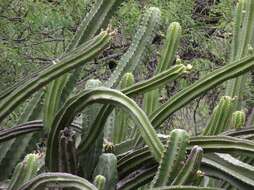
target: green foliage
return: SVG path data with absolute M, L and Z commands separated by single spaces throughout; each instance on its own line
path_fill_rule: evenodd
M 147 8 L 139 23 L 137 31 L 129 48 L 121 58 L 108 80 L 88 80 L 85 89 L 80 89 L 73 91 L 76 87 L 76 74 L 81 72 L 80 66 L 93 64 L 94 59 L 105 55 L 113 48 L 108 46 L 116 34 L 109 29 L 96 33 L 107 23 L 115 4 L 119 6 L 121 1 L 110 1 L 98 0 L 88 5 L 88 16 L 84 18 L 80 28 L 63 55 L 51 62 L 51 66 L 40 70 L 27 80 L 23 80 L 19 83 L 3 92 L 0 97 L 0 121 L 5 119 L 26 99 L 31 98 L 24 112 L 19 119 L 18 126 L 0 131 L 0 180 L 12 179 L 6 183 L 9 189 L 30 190 L 53 188 L 98 190 L 109 189 L 125 190 L 138 189 L 188 189 L 213 190 L 229 187 L 246 190 L 254 188 L 253 166 L 254 145 L 253 141 L 254 129 L 238 129 L 244 126 L 245 116 L 242 111 L 233 112 L 233 102 L 231 97 L 222 97 L 218 105 L 214 110 L 206 130 L 202 136 L 190 135 L 187 130 L 179 129 L 168 130 L 158 130 L 166 120 L 181 108 L 185 108 L 191 101 L 220 84 L 230 79 L 241 76 L 254 67 L 254 59 L 253 52 L 249 51 L 245 58 L 232 59 L 231 63 L 214 70 L 188 86 L 181 84 L 182 89 L 168 100 L 156 109 L 152 108 L 148 115 L 141 109 L 140 102 L 144 102 L 145 106 L 149 106 L 150 101 L 144 101 L 144 93 L 157 92 L 170 82 L 172 86 L 190 73 L 190 65 L 185 66 L 180 58 L 176 57 L 176 65 L 172 66 L 175 58 L 177 46 L 180 42 L 181 26 L 175 22 L 170 25 L 162 52 L 157 71 L 154 76 L 146 80 L 135 83 L 134 76 L 128 73 L 139 69 L 137 65 L 143 63 L 149 57 L 147 49 L 151 46 L 160 24 L 160 9 L 155 7 Z M 178 7 L 176 1 L 153 1 L 153 3 L 162 8 L 162 15 L 166 15 L 167 6 L 174 8 L 173 12 L 180 16 L 182 10 L 194 8 L 194 1 L 181 2 Z M 252 29 L 247 21 L 254 19 L 254 10 L 247 9 L 247 19 L 242 26 L 245 42 L 241 51 L 243 51 L 250 40 Z M 103 139 L 104 128 L 116 130 L 107 130 L 107 136 L 113 136 L 113 143 Z M 43 98 L 44 93 L 41 89 L 55 80 L 54 84 L 47 89 L 47 99 Z M 107 122 L 109 117 L 120 121 L 112 128 Z M 207 180 L 213 180 L 218 177 L 222 182 L 207 185 Z M 38 130 L 43 136 L 42 143 L 34 135 Z M 139 10 L 142 2 L 131 2 L 135 5 L 133 9 Z M 133 129 L 133 136 L 129 134 L 130 124 Z M 34 148 L 35 142 L 40 143 L 40 147 Z M 250 0 L 240 1 L 251 5 Z M 18 163 L 27 153 L 24 162 Z M 28 12 L 28 18 L 39 19 L 44 18 L 31 17 Z M 157 100 L 159 92 L 156 97 L 151 93 L 153 99 Z M 77 94 L 66 100 L 68 96 L 75 93 Z M 38 154 L 27 154 L 37 150 Z M 230 124 L 234 130 L 228 131 Z M 236 36 L 233 42 L 241 39 Z M 38 2 L 42 6 L 46 2 Z M 121 8 L 127 5 L 128 0 Z M 39 168 L 41 174 L 37 175 Z M 42 107 L 46 108 L 42 113 Z M 114 116 L 111 112 L 117 112 Z

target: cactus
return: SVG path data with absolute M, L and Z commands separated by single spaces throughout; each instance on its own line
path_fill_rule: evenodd
M 80 190 L 97 190 L 97 188 L 92 184 L 83 178 L 71 174 L 65 173 L 53 173 L 49 172 L 47 173 L 43 173 L 35 177 L 28 182 L 21 186 L 19 190 L 38 190 L 42 188 L 43 187 L 48 187 L 57 188 L 61 187 L 66 188 L 74 188 Z
M 231 127 L 235 129 L 239 129 L 243 127 L 245 123 L 245 117 L 246 119 L 245 112 L 243 111 L 236 111 L 232 114 Z
M 162 50 L 162 54 L 156 70 L 155 74 L 158 74 L 164 71 L 169 68 L 172 64 L 175 57 L 176 50 L 178 46 L 180 41 L 181 31 L 181 27 L 179 23 L 175 22 L 172 22 L 168 28 L 166 36 L 166 41 L 164 46 Z M 159 101 L 160 94 L 158 90 L 154 90 L 150 92 L 146 94 L 145 93 L 144 102 L 145 102 L 144 107 L 145 112 L 149 115 L 156 109 L 158 108 L 159 104 L 158 105 Z
M 116 110 L 116 120 L 114 129 L 113 134 L 113 143 L 116 144 L 117 144 L 124 140 L 126 136 L 126 134 L 128 127 L 128 123 L 130 120 L 128 119 L 128 115 L 124 111 L 117 109 Z M 134 84 L 134 76 L 130 73 L 126 73 L 123 77 L 120 84 L 120 88 L 123 89 L 128 87 Z
M 220 134 L 221 133 L 228 129 L 230 125 L 230 120 L 232 115 L 233 109 L 233 100 L 232 98 L 227 96 L 223 96 L 220 100 L 219 104 L 218 104 L 214 110 L 210 120 L 202 135 L 207 135 L 207 136 Z
M 107 26 L 109 20 L 117 8 L 122 2 L 122 0 L 97 0 L 91 9 L 84 18 L 80 24 L 78 32 L 77 31 L 67 48 L 64 54 L 67 54 L 92 38 L 102 29 L 100 28 Z M 74 87 L 76 82 L 79 77 L 80 73 L 80 69 L 76 69 L 73 73 L 62 76 L 50 84 L 47 89 L 46 102 L 48 102 L 45 107 L 44 112 L 44 120 L 45 126 L 50 127 L 55 114 L 60 107 L 60 103 L 62 103 L 66 101 Z
M 153 38 L 156 30 L 157 30 L 160 20 L 160 11 L 158 8 L 152 7 L 147 10 L 142 18 L 139 26 L 130 46 L 128 50 L 121 58 L 118 63 L 118 65 L 110 77 L 104 85 L 106 87 L 112 88 L 117 86 L 123 74 L 134 71 L 137 65 L 142 63 L 146 52 L 145 52 L 149 45 L 150 45 Z
M 191 151 L 186 162 L 185 161 L 184 165 L 175 178 L 171 185 L 191 185 L 197 180 L 195 179 L 199 177 L 197 174 L 200 168 L 201 160 L 202 160 L 203 150 L 202 148 L 198 146 L 194 146 L 191 150 Z M 197 185 L 199 185 L 198 183 Z
M 92 179 L 93 172 L 99 159 L 99 157 L 102 153 L 103 145 L 103 133 L 101 133 L 96 139 L 96 140 L 91 146 L 87 152 L 79 156 L 80 166 L 82 170 L 83 174 L 83 176 L 87 179 Z M 100 105 L 95 104 L 90 106 L 81 113 L 83 113 L 83 117 L 82 130 L 81 139 L 87 137 L 89 131 L 92 126 L 92 124 L 96 118 L 96 116 L 98 112 L 101 107 Z M 102 82 L 98 80 L 92 79 L 91 79 L 87 81 L 85 88 L 87 89 L 91 89 L 102 86 Z
M 58 113 L 54 121 L 53 127 L 49 135 L 47 152 L 46 157 L 46 163 L 51 172 L 57 170 L 58 160 L 54 158 L 58 158 L 58 150 L 57 143 L 59 140 L 59 132 L 66 127 L 69 127 L 74 117 L 78 112 L 82 110 L 88 105 L 92 103 L 98 102 L 111 103 L 117 104 L 128 110 L 130 114 L 133 118 L 136 123 L 139 127 L 140 132 L 144 138 L 145 141 L 150 148 L 152 152 L 156 159 L 160 158 L 163 148 L 161 143 L 157 136 L 155 131 L 151 125 L 147 117 L 141 109 L 140 109 L 135 102 L 123 94 L 115 90 L 100 87 L 95 89 L 90 90 L 86 90 L 82 93 L 70 99 L 65 105 Z M 79 146 L 79 154 L 86 151 L 100 133 L 103 126 L 93 126 L 89 132 L 86 139 L 83 139 Z
M 247 55 L 249 50 L 249 46 L 252 42 L 252 40 L 254 36 L 254 29 L 252 25 L 254 21 L 254 2 L 251 0 L 240 0 L 238 3 L 236 10 L 235 22 L 233 38 L 231 52 L 230 62 L 232 62 L 246 56 Z M 246 75 L 244 75 L 237 78 L 235 78 L 231 80 L 227 83 L 226 90 L 226 95 L 233 97 L 237 97 L 237 100 L 234 107 L 234 111 L 238 110 L 236 109 L 241 109 L 241 102 L 243 94 L 242 93 L 244 84 L 246 81 Z
M 39 160 L 39 155 L 37 154 L 28 154 L 22 162 L 17 165 L 12 176 L 9 186 L 8 185 L 8 190 L 19 190 L 19 189 L 23 184 L 27 182 L 32 178 L 36 176 L 37 172 L 39 169 L 39 163 L 38 158 Z
M 217 69 L 198 81 L 182 90 L 179 92 L 167 102 L 160 107 L 151 114 L 150 119 L 152 123 L 155 128 L 158 128 L 162 122 L 166 120 L 168 117 L 191 101 L 203 93 L 216 86 L 229 79 L 240 75 L 247 72 L 250 68 L 253 68 L 254 62 L 254 56 L 249 56 L 251 57 L 244 58 L 238 61 L 236 61 L 221 68 Z
M 22 159 L 22 157 L 28 153 L 36 148 L 35 143 L 37 143 L 39 139 L 40 135 L 41 134 L 35 133 L 30 133 L 25 135 L 19 136 L 10 140 L 0 144 L 0 149 L 1 153 L 0 158 L 0 168 L 2 172 L 0 174 L 0 179 L 6 179 L 11 173 L 16 164 Z M 39 92 L 33 96 L 30 102 L 26 105 L 23 113 L 22 113 L 18 123 L 23 123 L 29 121 L 34 120 L 39 118 L 41 114 L 41 102 L 42 104 L 44 94 L 40 92 Z M 33 123 L 36 124 L 36 122 Z
M 94 180 L 94 183 L 98 190 L 105 190 L 106 177 L 105 179 L 105 177 L 101 175 L 97 175 Z
M 53 80 L 65 73 L 80 65 L 84 62 L 91 60 L 100 51 L 107 45 L 110 39 L 110 35 L 106 32 L 101 32 L 100 34 L 88 42 L 82 45 L 78 48 L 74 50 L 68 55 L 64 57 L 57 63 L 42 71 L 32 80 L 26 82 L 18 88 L 16 89 L 0 102 L 0 121 L 1 121 L 18 106 L 18 105 L 32 94 Z
M 248 164 L 242 162 L 231 156 L 227 154 L 219 154 L 213 153 L 215 154 L 210 154 L 206 156 L 205 157 L 202 161 L 203 162 L 202 167 L 205 172 L 209 175 L 210 174 L 218 176 L 222 179 L 223 179 L 235 187 L 242 190 L 248 190 L 253 188 L 254 184 L 254 182 L 252 174 L 254 171 L 254 167 Z
M 114 190 L 116 186 L 118 176 L 117 171 L 117 159 L 115 155 L 110 153 L 105 153 L 100 156 L 98 163 L 96 167 L 93 175 L 95 176 L 100 175 L 104 176 L 106 179 L 105 185 L 105 189 L 110 190 Z
M 37 121 L 33 121 L 31 122 L 27 122 L 19 125 L 15 127 L 9 128 L 4 130 L 0 130 L 0 144 L 7 141 L 20 136 L 20 135 L 24 135 L 30 133 L 42 130 L 43 125 L 42 124 L 42 123 Z
M 151 185 L 151 187 L 155 187 L 166 186 L 167 184 L 171 184 L 176 176 L 178 171 L 181 167 L 181 162 L 185 160 L 186 154 L 186 148 L 188 143 L 189 137 L 186 131 L 179 129 L 175 129 L 170 133 L 170 137 L 167 143 L 165 151 L 162 156 L 158 170 L 155 176 Z
M 59 148 L 59 169 L 57 169 L 61 172 L 69 173 L 73 174 L 77 174 L 78 165 L 77 154 L 75 146 L 75 142 L 74 133 L 69 129 L 66 128 L 60 132 Z

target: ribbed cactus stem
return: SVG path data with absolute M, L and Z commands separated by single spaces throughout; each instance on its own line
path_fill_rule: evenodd
M 191 151 L 186 162 L 185 162 L 183 166 L 174 180 L 171 185 L 192 185 L 193 182 L 196 181 L 197 176 L 197 172 L 200 171 L 200 167 L 203 153 L 203 149 L 202 148 L 198 146 L 194 146 Z
M 231 116 L 232 116 L 233 108 L 233 100 L 231 97 L 227 96 L 223 96 L 220 100 L 219 104 L 216 106 L 213 112 L 210 120 L 207 127 L 206 128 L 203 133 L 203 135 L 211 136 L 212 135 L 216 135 L 223 132 L 227 129 L 229 128 Z
M 166 148 L 161 158 L 160 164 L 159 165 L 158 170 L 152 182 L 151 187 L 155 187 L 166 186 L 167 184 L 171 184 L 178 173 L 182 166 L 182 162 L 185 160 L 186 156 L 186 149 L 189 142 L 189 136 L 187 132 L 181 129 L 173 129 L 175 130 L 171 131 L 170 136 L 168 140 Z
M 41 157 L 37 154 L 28 154 L 22 162 L 17 165 L 12 176 L 8 189 L 9 190 L 19 190 L 19 189 L 22 185 L 28 181 L 36 175 L 40 165 L 39 162 L 39 157 Z
M 105 177 L 101 175 L 97 175 L 94 180 L 94 185 L 96 186 L 98 190 L 105 190 L 106 177 L 105 179 Z
M 148 46 L 151 44 L 160 22 L 160 14 L 161 14 L 159 9 L 155 7 L 150 7 L 152 8 L 147 9 L 144 14 L 141 20 L 136 33 L 132 40 L 132 42 L 126 53 L 120 59 L 116 68 L 110 77 L 109 80 L 106 81 L 105 86 L 110 88 L 118 86 L 119 83 L 122 76 L 127 72 L 133 72 L 137 65 L 142 63 L 144 60 Z
M 176 51 L 180 41 L 181 31 L 182 30 L 180 24 L 176 22 L 172 22 L 168 28 L 166 37 L 166 41 L 162 50 L 161 58 L 160 58 L 155 74 L 158 74 L 166 70 L 172 65 L 173 61 L 175 58 Z M 144 101 L 144 108 L 145 112 L 149 115 L 159 106 L 159 102 L 160 94 L 159 90 L 154 90 L 150 92 L 145 94 Z
M 64 53 L 65 55 L 78 47 L 82 44 L 88 41 L 96 35 L 103 27 L 107 27 L 109 20 L 115 11 L 124 0 L 97 0 L 90 10 L 81 22 L 76 33 L 67 48 Z M 60 107 L 62 103 L 64 103 L 71 93 L 74 88 L 77 81 L 81 72 L 80 68 L 74 71 L 73 73 L 69 73 L 62 76 L 50 83 L 47 89 L 46 102 L 49 103 L 45 106 L 44 117 L 44 123 L 48 129 L 51 125 L 55 114 Z
M 245 123 L 246 119 L 246 116 L 244 111 L 235 111 L 234 113 L 233 111 L 232 117 L 231 124 L 232 122 L 231 126 L 232 128 L 239 129 L 243 127 Z
M 254 1 L 252 0 L 240 0 L 238 3 L 236 10 L 235 21 L 234 31 L 232 43 L 231 53 L 231 57 L 230 61 L 232 62 L 241 58 L 244 57 L 249 54 L 249 47 L 252 42 L 252 40 L 254 36 L 254 29 L 253 25 L 254 19 Z M 238 110 L 236 109 L 241 109 L 241 104 L 243 96 L 243 92 L 244 84 L 246 81 L 246 75 L 244 75 L 237 78 L 231 80 L 227 83 L 226 90 L 226 95 L 233 97 L 237 97 L 238 98 L 236 102 L 234 104 L 234 111 Z
M 75 147 L 75 137 L 73 131 L 67 128 L 66 128 L 60 132 L 59 149 L 59 172 L 64 172 L 73 174 L 77 174 L 78 165 L 76 148 Z
M 127 113 L 126 113 L 122 110 L 116 109 L 116 120 L 114 130 L 113 139 L 113 143 L 116 144 L 117 144 L 124 140 L 127 134 L 126 133 L 128 128 L 128 124 L 130 120 L 127 118 L 129 118 Z M 126 73 L 123 77 L 120 83 L 120 88 L 123 89 L 124 89 L 134 84 L 134 81 L 135 83 L 134 77 L 132 73 Z
M 95 142 L 89 147 L 89 150 L 79 156 L 80 166 L 83 172 L 83 177 L 89 180 L 93 180 L 92 179 L 93 172 L 99 159 L 99 157 L 102 153 L 103 147 L 103 132 L 100 132 L 100 133 L 97 137 Z M 95 120 L 98 113 L 102 105 L 96 104 L 90 106 L 82 112 L 83 117 L 82 120 L 82 128 L 81 141 L 87 137 L 89 130 L 94 126 L 92 125 Z M 102 86 L 102 82 L 100 80 L 96 79 L 90 79 L 86 82 L 85 89 L 91 89 Z
M 96 167 L 93 175 L 96 176 L 101 175 L 105 177 L 106 179 L 105 186 L 105 190 L 115 190 L 116 188 L 117 180 L 118 176 L 117 169 L 117 159 L 115 155 L 110 153 L 105 153 L 100 156 L 99 161 Z

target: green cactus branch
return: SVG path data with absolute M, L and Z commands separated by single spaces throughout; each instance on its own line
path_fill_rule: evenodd
M 2 130 L 0 130 L 0 143 L 2 143 L 6 141 L 10 140 L 19 136 L 22 135 L 34 132 L 41 131 L 43 129 L 43 125 L 42 122 L 38 121 L 30 121 L 32 122 L 27 122 L 19 125 L 15 127 L 10 128 Z
M 31 178 L 35 177 L 40 167 L 39 161 L 39 157 L 41 157 L 37 154 L 28 154 L 22 162 L 17 165 L 12 176 L 10 183 L 8 187 L 8 190 L 19 190 L 19 189 L 24 183 L 28 182 Z
M 86 90 L 82 93 L 73 98 L 71 98 L 59 112 L 56 117 L 52 126 L 53 127 L 49 135 L 47 152 L 46 157 L 46 164 L 50 171 L 54 171 L 58 169 L 56 168 L 58 160 L 57 159 L 58 149 L 57 145 L 59 132 L 66 127 L 69 127 L 69 125 L 72 121 L 77 113 L 81 111 L 87 106 L 92 103 L 117 104 L 125 109 L 127 109 L 133 119 L 139 127 L 141 133 L 144 139 L 147 144 L 151 149 L 151 151 L 156 159 L 159 160 L 163 149 L 162 145 L 147 117 L 144 113 L 141 108 L 139 108 L 135 102 L 120 92 L 119 91 L 101 87 L 94 89 L 90 90 Z M 102 129 L 103 125 L 99 126 L 93 126 L 89 132 L 87 138 L 80 143 L 79 148 L 79 153 L 84 153 L 94 141 Z
M 110 40 L 110 36 L 109 36 L 108 32 L 102 32 L 93 39 L 73 51 L 68 55 L 59 60 L 58 63 L 51 66 L 45 70 L 42 71 L 36 76 L 32 80 L 28 81 L 23 85 L 16 89 L 6 97 L 3 100 L 0 104 L 0 122 L 10 113 L 22 102 L 32 94 L 53 80 L 65 73 L 73 69 L 81 64 L 90 60 L 94 57 L 107 45 Z
M 152 8 L 147 9 L 144 14 L 140 22 L 140 24 L 130 46 L 128 50 L 121 58 L 118 63 L 118 65 L 110 77 L 103 86 L 111 88 L 117 87 L 119 83 L 122 76 L 127 72 L 133 72 L 137 65 L 142 63 L 144 60 L 148 46 L 150 45 L 160 22 L 160 11 L 159 9 L 155 7 L 150 7 Z
M 151 188 L 156 187 L 165 186 L 172 183 L 178 172 L 181 168 L 181 162 L 185 161 L 186 153 L 186 148 L 189 140 L 189 136 L 187 132 L 181 129 L 173 129 L 175 130 L 171 131 L 170 136 L 166 145 L 166 147 L 162 155 L 158 169 L 158 170 L 151 184 Z
M 67 54 L 92 38 L 104 27 L 108 25 L 109 20 L 114 12 L 123 1 L 121 0 L 97 0 L 96 2 L 81 22 L 78 30 L 74 36 L 70 43 L 66 49 L 64 54 Z M 81 69 L 77 69 L 72 73 L 68 73 L 55 80 L 48 86 L 45 100 L 46 102 L 44 108 L 44 122 L 48 129 L 52 123 L 55 114 L 59 108 L 61 103 L 65 102 L 69 96 L 75 85 L 80 73 Z
M 172 64 L 175 57 L 176 51 L 178 47 L 180 41 L 181 31 L 182 30 L 180 24 L 176 22 L 172 22 L 168 28 L 166 36 L 166 41 L 162 50 L 162 54 L 159 60 L 158 66 L 157 66 L 155 74 L 158 74 L 164 71 L 169 68 Z M 160 96 L 160 94 L 158 90 L 153 90 L 146 94 L 145 93 L 144 99 L 145 105 L 144 103 L 144 108 L 145 112 L 149 115 L 156 109 L 159 107 L 159 102 L 158 100 Z
M 219 104 L 214 108 L 210 121 L 209 121 L 207 126 L 203 132 L 202 135 L 207 136 L 217 135 L 223 132 L 229 128 L 230 126 L 230 122 L 233 110 L 233 105 L 234 103 L 232 98 L 228 96 L 225 96 L 221 97 Z
M 79 190 L 97 190 L 97 188 L 92 184 L 83 178 L 71 174 L 65 173 L 52 173 L 48 172 L 50 173 L 43 173 L 35 177 L 31 180 L 25 184 L 21 186 L 19 190 L 38 190 L 42 188 L 40 187 L 53 187 L 57 188 L 61 187 L 62 188 L 66 188 L 70 187 L 71 188 L 75 188 Z
M 202 167 L 201 167 L 206 173 L 208 175 L 221 178 L 228 182 L 232 185 L 242 190 L 249 190 L 254 188 L 254 179 L 253 177 L 254 167 L 248 164 L 242 162 L 231 156 L 227 154 L 210 154 L 206 156 L 205 156 L 203 160 L 202 161 Z
M 190 154 L 189 154 L 188 158 L 184 164 L 184 165 L 180 171 L 178 173 L 171 185 L 192 185 L 192 184 L 197 177 L 197 173 L 200 168 L 202 158 L 203 154 L 203 150 L 202 148 L 198 146 L 194 146 L 191 150 Z
M 217 69 L 191 85 L 182 90 L 173 97 L 159 108 L 153 112 L 150 117 L 152 123 L 155 128 L 157 128 L 172 114 L 203 93 L 214 87 L 231 78 L 233 78 L 241 75 L 242 74 L 246 73 L 251 70 L 254 66 L 254 56 L 249 56 L 251 57 L 243 58 L 238 61 L 233 62 L 221 68 Z

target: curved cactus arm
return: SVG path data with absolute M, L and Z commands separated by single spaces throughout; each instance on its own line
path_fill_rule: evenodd
M 126 190 L 137 189 L 142 186 L 147 184 L 148 183 L 152 180 L 157 169 L 157 164 L 156 166 L 152 165 L 154 166 L 143 168 L 145 169 L 138 169 L 140 170 L 133 172 L 135 173 L 131 173 L 124 178 L 118 181 L 117 188 L 117 190 Z M 147 189 L 149 189 L 148 187 Z
M 166 187 L 162 187 L 149 189 L 152 190 L 223 190 L 220 188 L 210 187 L 206 187 L 190 186 L 170 186 Z
M 96 138 L 96 140 L 89 148 L 86 153 L 87 154 L 83 154 L 79 155 L 80 167 L 82 169 L 83 173 L 83 177 L 89 180 L 92 179 L 93 172 L 99 159 L 99 157 L 102 153 L 103 149 L 103 133 L 99 133 L 101 134 Z M 96 116 L 101 108 L 101 105 L 95 104 L 91 106 L 90 106 L 82 112 L 83 116 L 81 139 L 80 140 L 87 137 L 88 133 L 88 132 L 92 126 L 93 123 L 96 118 Z M 99 80 L 92 79 L 88 80 L 86 84 L 85 89 L 91 89 L 102 86 L 102 82 Z
M 0 170 L 3 172 L 0 172 L 0 179 L 6 179 L 11 173 L 16 165 L 22 158 L 24 156 L 28 153 L 29 153 L 36 148 L 36 144 L 39 140 L 40 134 L 39 130 L 38 132 L 30 133 L 20 136 L 18 136 L 6 142 L 1 143 L 0 146 Z M 39 118 L 41 114 L 42 109 L 41 104 L 43 100 L 44 95 L 45 94 L 39 91 L 31 98 L 30 102 L 28 102 L 24 109 L 24 111 L 21 115 L 19 121 L 16 123 L 24 123 L 28 121 L 35 120 Z M 34 122 L 29 123 L 33 125 L 40 125 L 39 122 L 36 121 Z M 42 122 L 41 125 L 42 127 Z
M 164 104 L 150 115 L 150 119 L 154 127 L 157 128 L 172 114 L 203 93 L 229 79 L 240 75 L 249 71 L 250 71 L 250 69 L 254 67 L 254 56 L 249 56 L 251 57 L 244 58 L 240 60 L 227 65 L 212 72 L 196 82 L 194 84 L 190 85 L 178 93 L 167 102 Z
M 43 126 L 41 122 L 35 121 L 31 121 L 33 122 L 29 122 L 21 124 L 15 127 L 10 128 L 2 130 L 0 130 L 0 143 L 2 143 L 6 141 L 10 140 L 19 136 L 22 135 L 38 131 L 42 130 Z
M 79 28 L 67 48 L 64 54 L 68 54 L 68 53 L 95 36 L 101 29 L 103 27 L 107 25 L 109 20 L 117 8 L 124 0 L 97 0 L 91 9 L 84 18 L 80 24 Z M 73 73 L 66 74 L 49 84 L 45 100 L 46 102 L 44 109 L 44 118 L 45 126 L 49 127 L 52 123 L 55 114 L 60 107 L 61 103 L 65 102 L 69 96 L 78 78 L 80 73 L 80 69 L 78 69 Z
M 94 176 L 100 175 L 104 176 L 106 180 L 105 185 L 105 189 L 108 190 L 115 190 L 118 178 L 117 167 L 117 159 L 115 155 L 110 153 L 105 153 L 100 156 L 100 157 L 97 165 L 94 171 Z
M 127 134 L 126 134 L 128 127 L 128 123 L 129 119 L 128 118 L 128 114 L 123 111 L 116 108 L 115 122 L 115 126 L 113 132 L 113 143 L 115 144 L 119 143 L 124 140 Z M 120 83 L 120 88 L 123 89 L 128 87 L 134 84 L 134 77 L 132 73 L 126 73 L 123 77 Z
M 95 186 L 99 189 L 97 190 L 105 190 L 106 177 L 105 179 L 105 177 L 101 175 L 97 175 L 94 180 L 94 182 Z
M 205 171 L 206 175 L 217 177 L 221 179 L 225 180 L 232 185 L 242 190 L 246 190 L 253 189 L 254 187 L 254 180 L 253 175 L 254 171 L 254 167 L 248 164 L 242 162 L 231 156 L 227 154 L 209 154 L 202 159 L 202 165 L 201 167 L 203 171 Z
M 247 156 L 253 157 L 254 155 L 254 144 L 252 141 L 238 138 L 226 136 L 198 136 L 196 137 L 192 137 L 190 141 L 190 146 L 198 145 L 199 146 L 203 148 L 205 153 L 210 152 L 220 152 L 225 153 L 242 152 L 239 154 L 249 155 Z
M 175 57 L 176 51 L 180 41 L 181 31 L 182 30 L 180 24 L 176 22 L 172 22 L 168 28 L 166 36 L 166 41 L 162 50 L 162 54 L 159 61 L 155 74 L 158 74 L 164 71 L 169 68 L 172 64 Z M 154 90 L 150 92 L 146 94 L 145 93 L 144 99 L 145 105 L 144 103 L 144 108 L 145 112 L 149 115 L 156 109 L 159 107 L 159 101 L 160 94 L 158 90 Z
M 112 88 L 116 87 L 119 83 L 122 76 L 127 72 L 133 72 L 137 65 L 142 63 L 143 61 L 148 47 L 151 43 L 155 33 L 159 25 L 160 21 L 160 11 L 158 8 L 152 7 L 148 9 L 147 9 L 144 14 L 142 18 L 139 26 L 130 46 L 128 50 L 121 58 L 118 63 L 118 65 L 110 77 L 104 85 L 105 86 L 111 88 Z
M 39 155 L 37 154 L 28 154 L 22 162 L 17 165 L 12 176 L 9 186 L 8 185 L 8 190 L 19 190 L 19 189 L 21 186 L 32 178 L 36 176 L 37 172 L 38 171 L 40 167 L 39 160 Z
M 195 178 L 197 177 L 197 172 L 199 171 L 203 154 L 203 150 L 202 148 L 198 146 L 194 146 L 191 150 L 191 151 L 186 162 L 184 164 L 182 168 L 177 175 L 171 185 L 191 185 L 194 180 L 195 182 Z
M 108 43 L 110 39 L 110 35 L 106 32 L 102 32 L 98 36 L 71 52 L 71 54 L 67 56 L 62 58 L 58 63 L 51 66 L 45 70 L 41 71 L 33 80 L 27 82 L 23 85 L 15 90 L 4 99 L 0 104 L 0 122 L 10 113 L 15 109 L 17 105 L 18 105 L 33 93 L 61 75 L 71 70 L 85 62 L 90 60 L 98 54 L 98 52 L 102 50 Z
M 176 65 L 167 70 L 160 73 L 151 78 L 134 84 L 128 87 L 121 90 L 123 93 L 130 97 L 131 97 L 138 94 L 145 93 L 158 88 L 170 82 L 175 80 L 181 76 L 185 73 L 189 71 L 189 66 L 185 66 L 181 64 L 177 65 Z
M 231 97 L 227 96 L 222 96 L 224 97 L 221 97 L 219 104 L 216 106 L 212 114 L 210 121 L 208 122 L 208 126 L 207 126 L 202 134 L 202 135 L 206 136 L 215 135 L 219 134 L 223 132 L 228 128 L 230 127 L 230 120 L 232 115 L 233 109 L 233 100 Z
M 236 152 L 241 155 L 247 155 L 253 158 L 254 152 L 254 146 L 253 142 L 242 139 L 223 136 L 222 137 L 212 136 L 207 136 L 203 137 L 191 137 L 189 146 L 186 148 L 190 151 L 192 147 L 196 145 L 202 147 L 203 151 L 204 149 L 204 154 L 212 153 L 217 152 L 230 154 L 234 154 Z M 138 168 L 142 166 L 142 164 L 149 163 L 154 164 L 152 163 L 156 163 L 148 148 L 149 147 L 146 147 L 142 148 L 122 156 L 119 158 L 118 165 L 119 177 L 122 178 L 122 176 L 126 176 L 130 173 L 134 171 Z M 165 144 L 165 140 L 161 140 L 164 142 Z
M 182 168 L 181 163 L 185 160 L 186 156 L 186 150 L 189 139 L 189 136 L 187 132 L 181 129 L 175 129 L 170 133 L 170 137 L 168 140 L 166 147 L 163 154 L 162 155 L 158 169 L 158 170 L 151 184 L 151 188 L 155 187 L 166 186 L 167 184 L 171 184 L 176 176 L 177 176 L 177 172 Z
M 252 127 L 248 128 L 243 128 L 236 130 L 235 129 L 229 130 L 221 134 L 221 135 L 225 136 L 229 136 L 241 138 L 244 138 L 245 136 L 252 135 L 254 134 L 254 128 Z
M 75 188 L 79 190 L 97 190 L 97 188 L 92 184 L 88 181 L 83 178 L 71 174 L 65 173 L 52 173 L 48 172 L 50 173 L 43 173 L 35 177 L 31 180 L 22 186 L 19 190 L 39 190 L 43 187 L 53 187 L 58 188 L 58 187 L 62 188 L 66 188 L 70 187 L 71 188 Z
M 58 160 L 54 158 L 58 158 L 58 149 L 57 145 L 59 140 L 58 136 L 60 131 L 64 128 L 69 126 L 77 113 L 84 109 L 87 106 L 93 103 L 116 104 L 122 107 L 128 111 L 132 117 L 139 127 L 140 132 L 144 138 L 144 139 L 147 144 L 151 149 L 151 151 L 157 160 L 159 160 L 161 156 L 163 150 L 163 146 L 156 134 L 156 132 L 151 125 L 150 122 L 145 114 L 132 99 L 129 98 L 120 92 L 119 91 L 101 87 L 94 89 L 90 90 L 86 90 L 81 94 L 70 99 L 63 107 L 59 112 L 56 117 L 52 126 L 53 127 L 49 135 L 47 152 L 46 157 L 46 161 L 47 167 L 52 171 L 54 171 L 58 168 L 56 168 Z M 89 132 L 87 138 L 82 140 L 79 146 L 79 154 L 84 153 L 94 141 L 99 134 L 103 126 L 93 126 Z

